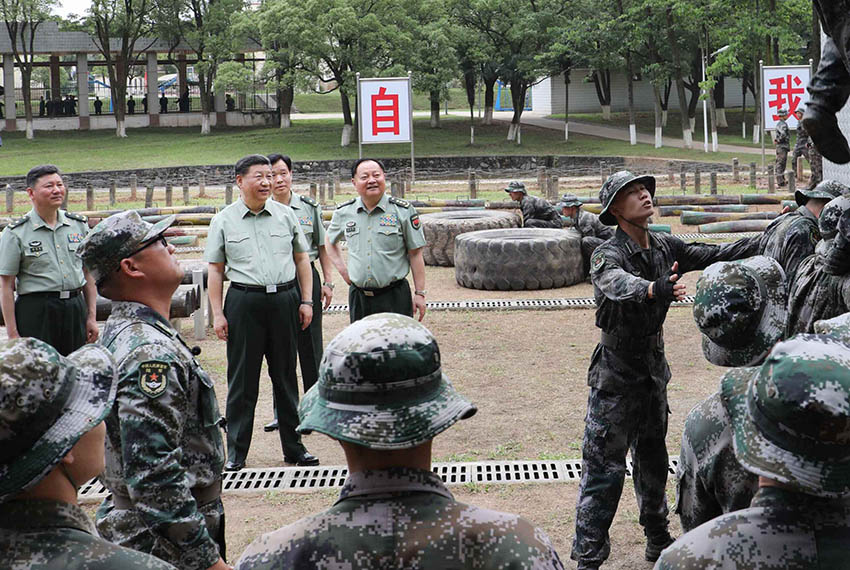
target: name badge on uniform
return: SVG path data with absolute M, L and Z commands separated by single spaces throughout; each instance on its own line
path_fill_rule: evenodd
M 379 226 L 398 226 L 398 216 L 395 214 L 387 214 L 389 215 L 384 215 L 379 218 Z
M 38 256 L 44 253 L 42 242 L 38 240 L 30 241 L 28 245 L 30 255 L 34 255 Z
M 346 235 L 350 235 L 356 233 L 356 222 L 352 221 L 348 221 L 345 228 L 345 233 Z

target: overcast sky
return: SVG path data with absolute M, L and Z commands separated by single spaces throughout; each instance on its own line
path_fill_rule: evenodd
M 72 13 L 79 15 L 84 15 L 91 5 L 91 0 L 60 0 L 61 6 L 56 9 L 57 13 L 62 16 L 66 16 Z

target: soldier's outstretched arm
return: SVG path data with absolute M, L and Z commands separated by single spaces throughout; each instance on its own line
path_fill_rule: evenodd
M 597 247 L 591 258 L 590 265 L 590 272 L 592 283 L 608 298 L 614 301 L 637 301 L 642 302 L 648 299 L 648 291 L 651 281 L 639 277 L 624 269 L 616 252 L 609 249 L 602 245 Z

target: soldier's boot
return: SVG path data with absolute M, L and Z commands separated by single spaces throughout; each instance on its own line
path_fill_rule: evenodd
M 647 561 L 654 562 L 658 560 L 662 551 L 673 543 L 675 540 L 669 533 L 666 527 L 653 533 L 646 532 L 647 538 L 647 543 L 645 551 L 645 558 Z
M 850 75 L 841 52 L 834 41 L 828 38 L 824 46 L 818 69 L 811 79 L 808 88 L 810 95 L 802 121 L 803 126 L 809 134 L 813 143 L 821 154 L 832 162 L 843 164 L 850 162 L 850 146 L 839 129 L 836 114 L 844 105 L 850 95 Z M 840 28 L 850 30 L 850 21 Z

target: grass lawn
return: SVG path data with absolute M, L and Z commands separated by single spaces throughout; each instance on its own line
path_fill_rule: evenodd
M 747 128 L 747 139 L 742 138 L 742 132 L 741 125 L 744 115 L 740 108 L 728 108 L 726 112 L 728 127 L 718 129 L 718 142 L 722 144 L 731 144 L 759 148 L 761 144 L 752 144 L 752 126 L 753 112 L 750 108 L 746 114 Z M 576 121 L 599 124 L 627 129 L 629 125 L 628 112 L 611 113 L 611 120 L 605 120 L 600 113 L 585 114 L 571 113 L 570 118 Z M 680 115 L 677 109 L 671 108 L 668 112 L 667 126 L 663 130 L 663 136 L 681 138 L 682 134 Z M 639 133 L 654 134 L 655 120 L 653 112 L 637 112 L 636 117 L 636 127 Z M 695 146 L 702 146 L 703 136 L 702 105 L 697 110 L 693 136 Z M 767 151 L 773 148 L 769 133 L 765 141 Z M 796 139 L 796 131 L 792 130 L 791 139 L 792 149 Z M 551 116 L 563 120 L 563 114 Z M 711 135 L 709 131 L 709 144 Z
M 126 139 L 117 139 L 111 130 L 95 131 L 38 131 L 34 140 L 28 141 L 22 132 L 3 133 L 4 146 L 0 150 L 0 176 L 25 174 L 33 165 L 46 162 L 56 163 L 66 172 L 126 169 L 184 165 L 231 164 L 244 155 L 254 153 L 287 152 L 295 161 L 334 159 L 356 159 L 358 151 L 356 142 L 345 148 L 340 146 L 342 120 L 299 121 L 295 117 L 292 128 L 284 130 L 276 128 L 215 129 L 211 135 L 201 136 L 198 128 L 154 128 L 129 130 Z M 415 156 L 565 155 L 616 156 L 649 156 L 665 158 L 730 162 L 734 154 L 714 153 L 708 156 L 700 149 L 656 148 L 643 144 L 632 146 L 626 142 L 573 134 L 565 143 L 561 131 L 523 126 L 521 147 L 506 140 L 507 124 L 475 127 L 475 145 L 469 145 L 469 129 L 467 120 L 454 117 L 443 117 L 441 129 L 431 129 L 427 119 L 414 120 Z M 411 152 L 407 144 L 368 146 L 363 153 L 380 157 L 406 157 Z

